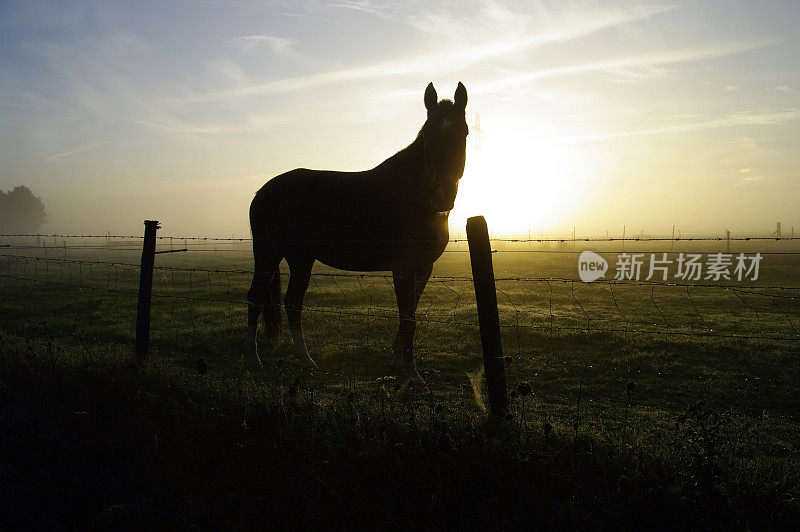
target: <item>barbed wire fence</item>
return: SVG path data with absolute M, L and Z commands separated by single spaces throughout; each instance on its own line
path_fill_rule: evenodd
M 800 343 L 800 283 L 790 284 L 768 276 L 753 283 L 660 281 L 607 278 L 588 283 L 578 280 L 576 263 L 561 256 L 581 253 L 577 246 L 594 246 L 599 254 L 646 253 L 678 253 L 683 246 L 688 251 L 728 252 L 732 242 L 765 255 L 781 256 L 786 269 L 799 264 L 800 249 L 792 246 L 800 237 L 751 236 L 662 238 L 641 236 L 624 238 L 492 238 L 497 304 L 509 390 L 516 390 L 521 383 L 532 383 L 543 394 L 569 393 L 578 406 L 577 420 L 586 419 L 597 383 L 610 378 L 632 383 L 646 370 L 663 377 L 666 387 L 679 351 L 752 347 L 796 351 Z M 143 236 L 106 234 L 76 235 L 0 234 L 0 274 L 3 302 L 18 318 L 28 336 L 66 334 L 98 342 L 132 345 L 136 337 L 136 313 L 141 269 L 135 260 L 142 250 Z M 158 236 L 153 273 L 151 339 L 155 357 L 171 356 L 193 361 L 199 356 L 237 366 L 243 352 L 247 308 L 246 295 L 252 275 L 251 238 Z M 382 376 L 391 357 L 391 342 L 398 320 L 391 274 L 340 271 L 317 265 L 304 303 L 306 342 L 323 370 L 347 387 Z M 458 395 L 464 386 L 474 386 L 482 370 L 479 325 L 465 239 L 451 239 L 441 268 L 437 267 L 420 299 L 415 351 L 420 369 L 431 387 Z M 275 350 L 261 350 L 266 365 L 289 356 L 288 339 Z M 647 369 L 635 360 L 641 345 L 651 346 Z M 625 351 L 622 356 L 606 356 L 613 350 Z M 280 275 L 289 276 L 285 264 Z

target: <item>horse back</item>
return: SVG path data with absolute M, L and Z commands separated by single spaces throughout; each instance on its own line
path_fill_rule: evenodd
M 448 240 L 447 217 L 421 212 L 412 193 L 392 176 L 374 170 L 362 172 L 339 172 L 299 168 L 277 176 L 266 183 L 256 194 L 251 204 L 250 219 L 254 238 L 280 243 L 286 253 L 302 252 L 336 268 L 361 271 L 390 270 L 406 267 L 411 269 L 432 263 L 440 256 Z

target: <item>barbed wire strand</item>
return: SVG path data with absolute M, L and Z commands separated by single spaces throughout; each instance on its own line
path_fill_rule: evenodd
M 742 236 L 728 236 L 666 237 L 646 236 L 624 237 L 577 237 L 525 238 L 503 237 L 490 237 L 490 242 L 527 243 L 560 243 L 623 242 L 716 242 L 721 243 L 730 241 L 734 242 L 747 241 L 793 241 L 800 240 L 800 236 L 783 236 L 746 235 Z M 116 234 L 112 235 L 94 234 L 46 234 L 24 233 L 1 233 L 0 238 L 38 238 L 85 239 L 89 238 L 111 240 L 143 240 L 143 235 L 132 235 Z M 200 236 L 156 235 L 157 240 L 175 240 L 211 242 L 236 242 L 275 241 L 275 239 L 255 239 L 247 237 L 222 237 Z M 384 239 L 383 242 L 440 242 L 434 239 Z M 354 239 L 335 239 L 339 243 L 373 242 L 372 240 Z M 469 239 L 463 238 L 448 239 L 448 243 L 466 243 Z M 305 240 L 303 242 L 324 242 L 320 240 L 315 241 Z

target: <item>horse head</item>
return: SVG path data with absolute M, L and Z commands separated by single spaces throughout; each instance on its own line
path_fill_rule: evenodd
M 463 84 L 459 81 L 453 101 L 445 99 L 437 102 L 437 93 L 432 83 L 428 84 L 424 96 L 424 101 L 427 111 L 427 119 L 420 132 L 425 160 L 428 198 L 433 209 L 438 212 L 447 212 L 453 208 L 459 181 L 462 176 L 465 164 L 466 138 L 468 134 L 468 128 L 465 117 L 465 109 L 467 102 L 467 91 Z

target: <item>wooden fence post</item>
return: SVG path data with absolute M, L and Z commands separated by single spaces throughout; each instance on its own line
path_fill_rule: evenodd
M 478 314 L 485 373 L 486 377 L 491 411 L 494 416 L 505 416 L 508 412 L 507 395 L 504 362 L 502 349 L 497 299 L 488 229 L 487 224 L 483 216 L 468 218 L 466 227 Z
M 141 260 L 137 316 L 136 331 L 136 357 L 138 362 L 146 362 L 148 349 L 150 329 L 150 309 L 155 251 L 156 239 L 156 232 L 159 228 L 158 221 L 146 220 Z

